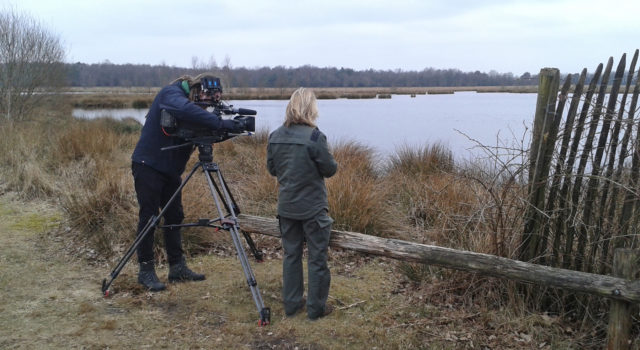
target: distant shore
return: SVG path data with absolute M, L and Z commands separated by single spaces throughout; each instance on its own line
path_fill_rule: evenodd
M 383 87 L 329 88 L 325 87 L 313 88 L 318 99 L 336 99 L 340 98 L 355 99 L 361 99 L 390 98 L 394 95 L 409 95 L 413 96 L 429 94 L 452 94 L 456 92 L 497 93 L 537 93 L 537 86 L 477 86 L 473 87 Z M 65 97 L 74 108 L 148 108 L 160 87 L 72 87 L 63 91 Z M 287 100 L 296 88 L 291 86 L 286 88 L 231 88 L 226 90 L 223 96 L 224 100 Z

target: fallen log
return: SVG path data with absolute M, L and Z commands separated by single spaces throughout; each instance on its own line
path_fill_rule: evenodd
M 640 281 L 551 267 L 490 255 L 416 243 L 395 239 L 384 238 L 352 232 L 333 230 L 329 246 L 337 247 L 409 262 L 414 262 L 483 274 L 494 277 L 505 278 L 518 281 L 571 290 L 634 303 L 640 303 Z M 277 220 L 261 217 L 241 214 L 238 218 L 241 229 L 249 233 L 257 233 L 276 237 L 280 237 L 280 233 Z

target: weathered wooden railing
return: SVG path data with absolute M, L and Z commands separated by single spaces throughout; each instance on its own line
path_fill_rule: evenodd
M 624 249 L 617 251 L 616 263 L 621 269 L 622 277 L 595 274 L 545 266 L 484 254 L 410 242 L 401 240 L 377 237 L 353 232 L 332 230 L 330 245 L 332 246 L 395 259 L 478 273 L 496 277 L 576 291 L 613 299 L 611 317 L 609 325 L 609 341 L 611 349 L 625 349 L 624 345 L 628 341 L 631 321 L 631 309 L 633 305 L 640 303 L 640 280 L 630 280 L 638 271 L 638 254 L 636 250 Z M 239 218 L 241 229 L 248 232 L 280 237 L 280 233 L 277 220 L 241 214 Z

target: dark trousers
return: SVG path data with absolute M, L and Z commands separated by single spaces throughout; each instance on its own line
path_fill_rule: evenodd
M 142 231 L 151 217 L 159 214 L 160 209 L 164 207 L 181 184 L 181 178 L 168 176 L 144 164 L 132 162 L 132 171 L 139 208 L 139 219 L 137 235 Z M 183 256 L 180 228 L 169 229 L 165 228 L 163 233 L 167 257 L 170 264 L 179 263 Z M 163 215 L 165 225 L 182 223 L 184 216 L 180 192 L 176 197 Z M 154 243 L 154 229 L 152 229 L 137 248 L 138 262 L 154 261 L 153 247 Z
M 284 253 L 283 264 L 283 302 L 286 313 L 294 312 L 302 299 L 304 290 L 303 269 L 302 258 L 304 242 L 306 241 L 308 250 L 308 286 L 307 313 L 310 318 L 315 318 L 321 315 L 324 311 L 329 292 L 331 276 L 327 263 L 329 242 L 332 220 L 324 209 L 314 217 L 306 220 L 298 220 L 281 217 L 279 219 Z

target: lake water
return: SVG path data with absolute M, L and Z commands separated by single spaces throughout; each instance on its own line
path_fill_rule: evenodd
M 481 144 L 487 146 L 511 146 L 515 144 L 523 144 L 527 147 L 529 138 L 527 130 L 531 130 L 536 104 L 537 94 L 493 93 L 458 92 L 454 94 L 430 95 L 418 95 L 413 98 L 408 95 L 393 95 L 391 99 L 350 99 L 318 100 L 319 113 L 318 126 L 327 136 L 330 143 L 352 140 L 371 147 L 383 157 L 392 154 L 400 146 L 420 147 L 436 143 L 440 143 L 450 148 L 456 158 L 470 158 L 486 155 L 477 146 Z M 274 130 L 283 123 L 285 110 L 288 100 L 242 100 L 243 101 L 226 101 L 236 107 L 255 109 L 258 113 L 256 119 L 256 129 Z M 92 118 L 102 116 L 111 116 L 117 118 L 132 117 L 143 123 L 147 110 L 126 109 L 118 110 L 87 110 L 77 109 L 72 113 L 77 117 Z

